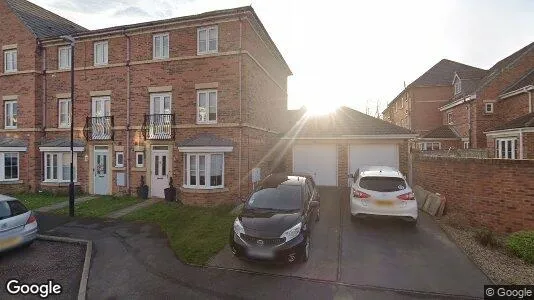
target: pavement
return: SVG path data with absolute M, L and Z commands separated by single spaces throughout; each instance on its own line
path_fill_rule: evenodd
M 46 284 L 50 278 L 56 284 L 60 284 L 62 288 L 62 293 L 57 296 L 50 296 L 54 299 L 76 299 L 78 295 L 80 280 L 84 263 L 85 253 L 85 246 L 80 244 L 74 244 L 37 240 L 32 245 L 26 248 L 18 248 L 6 253 L 0 254 L 0 299 L 10 299 L 15 297 L 8 294 L 5 285 L 9 279 L 16 279 L 25 284 Z M 26 296 L 26 298 L 35 299 L 39 297 L 31 296 Z M 22 296 L 18 295 L 17 299 Z
M 430 217 L 422 215 L 417 228 L 407 228 L 400 223 L 392 222 L 377 223 L 353 222 L 349 218 L 340 192 L 336 190 L 321 189 L 321 220 L 314 229 L 311 257 L 308 263 L 282 267 L 266 265 L 246 265 L 232 257 L 226 260 L 221 258 L 225 250 L 211 261 L 211 266 L 203 267 L 190 266 L 181 262 L 170 249 L 167 238 L 158 227 L 149 224 L 124 222 L 119 220 L 77 219 L 39 214 L 38 219 L 44 234 L 64 236 L 93 241 L 93 254 L 89 277 L 87 293 L 88 299 L 142 299 L 146 298 L 215 299 L 468 299 L 481 296 L 486 278 L 443 233 Z M 230 265 L 218 266 L 216 261 L 227 261 Z
M 155 199 L 151 199 L 145 200 L 141 202 L 113 212 L 105 216 L 107 218 L 117 219 L 122 217 L 133 212 L 142 208 L 144 208 L 163 201 L 163 199 L 153 198 Z
M 46 206 L 36 209 L 37 212 L 48 212 L 64 208 L 69 206 L 69 201 L 65 201 L 57 203 L 56 203 L 49 206 Z M 84 197 L 76 198 L 74 202 L 78 204 L 81 203 L 97 198 L 96 196 L 86 196 Z

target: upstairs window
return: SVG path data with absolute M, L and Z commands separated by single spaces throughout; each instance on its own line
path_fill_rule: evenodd
M 9 50 L 5 50 L 4 53 L 4 72 L 8 73 L 9 72 L 16 72 L 17 70 L 17 49 L 11 49 Z
M 17 127 L 17 122 L 18 108 L 17 101 L 6 101 L 4 102 L 5 108 L 4 112 L 5 118 L 5 128 L 10 129 L 18 128 Z
M 169 35 L 168 33 L 166 34 L 158 34 L 153 36 L 153 59 L 164 59 L 169 58 Z
M 102 42 L 98 42 L 94 43 L 94 65 L 104 65 L 108 64 L 108 44 L 107 40 Z
M 449 124 L 453 124 L 452 112 L 448 112 L 450 113 L 447 113 L 447 123 Z
M 71 66 L 71 49 L 70 45 L 65 47 L 60 47 L 58 50 L 58 68 L 61 69 L 69 69 Z
M 218 52 L 218 26 L 211 26 L 213 27 L 199 28 L 197 34 L 198 47 L 197 52 L 199 54 L 215 53 Z
M 490 114 L 494 112 L 494 103 L 485 103 L 485 112 L 486 114 Z
M 198 105 L 197 114 L 197 123 L 201 124 L 204 123 L 217 123 L 217 90 L 199 90 L 197 93 L 197 107 Z
M 458 94 L 461 93 L 461 82 L 460 80 L 456 80 L 454 86 L 454 92 L 456 96 Z
M 69 99 L 60 99 L 58 102 L 58 107 L 59 123 L 58 127 L 61 128 L 69 128 L 71 123 L 71 100 Z

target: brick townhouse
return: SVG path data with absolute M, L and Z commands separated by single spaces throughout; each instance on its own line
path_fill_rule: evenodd
M 162 197 L 171 177 L 184 203 L 211 204 L 235 201 L 248 193 L 252 186 L 251 173 L 267 174 L 275 156 L 268 153 L 284 126 L 287 103 L 287 79 L 291 71 L 252 8 L 248 7 L 216 11 L 196 15 L 96 30 L 88 30 L 29 2 L 22 0 L 0 0 L 0 14 L 4 26 L 0 29 L 0 42 L 3 52 L 0 80 L 0 92 L 4 108 L 0 114 L 3 124 L 0 134 L 0 191 L 5 192 L 17 190 L 66 190 L 70 174 L 69 128 L 72 119 L 75 130 L 75 181 L 80 191 L 93 194 L 133 193 L 144 176 L 152 197 Z M 74 118 L 70 117 L 70 48 L 61 35 L 72 35 L 75 39 L 75 77 Z
M 455 77 L 453 93 L 448 103 L 439 108 L 442 115 L 443 126 L 449 126 L 458 136 L 457 140 L 463 142 L 464 148 L 477 148 L 482 149 L 487 147 L 486 132 L 491 131 L 496 128 L 501 129 L 501 124 L 523 115 L 528 111 L 528 103 L 525 110 L 525 98 L 529 95 L 517 90 L 529 84 L 524 82 L 518 82 L 534 69 L 534 43 L 531 43 L 507 57 L 498 62 L 485 72 L 464 75 L 459 72 Z M 512 143 L 513 141 L 503 141 L 503 145 L 508 142 Z M 506 100 L 511 97 L 517 100 Z M 513 144 L 509 149 L 514 149 Z M 491 145 L 492 151 L 495 146 Z
M 450 96 L 453 91 L 453 84 L 455 79 L 460 75 L 464 78 L 464 84 L 471 84 L 469 78 L 475 74 L 481 74 L 484 70 L 474 67 L 449 60 L 443 59 L 436 64 L 407 86 L 406 86 L 402 92 L 389 103 L 387 108 L 383 112 L 383 118 L 387 121 L 411 130 L 419 134 L 424 138 L 418 142 L 418 147 L 423 150 L 427 150 L 446 148 L 451 146 L 457 147 L 458 142 L 456 141 L 458 137 L 448 126 L 441 126 L 442 122 L 441 112 L 437 109 L 450 101 Z

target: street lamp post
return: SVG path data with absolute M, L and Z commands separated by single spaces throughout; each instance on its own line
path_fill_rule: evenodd
M 74 67 L 75 39 L 71 36 L 61 36 L 62 39 L 69 42 L 71 51 L 70 56 L 70 63 L 71 71 L 70 69 L 71 81 L 70 85 L 71 93 L 71 99 L 70 122 L 70 150 L 71 154 L 70 171 L 69 196 L 69 216 L 72 217 L 74 216 L 75 190 L 74 185 L 74 102 Z

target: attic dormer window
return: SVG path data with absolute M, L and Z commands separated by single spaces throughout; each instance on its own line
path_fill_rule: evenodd
M 461 82 L 462 81 L 459 80 L 455 81 L 454 88 L 455 95 L 459 94 L 461 91 Z

